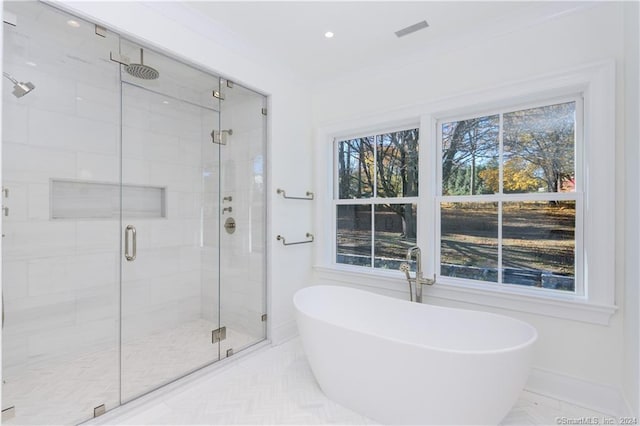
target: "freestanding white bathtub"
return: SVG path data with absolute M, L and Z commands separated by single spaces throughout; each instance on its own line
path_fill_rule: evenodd
M 502 420 L 519 397 L 529 374 L 533 344 L 537 338 L 537 331 L 527 323 L 502 315 L 414 303 L 351 288 L 321 285 L 301 289 L 294 296 L 298 328 L 310 366 L 323 392 L 331 399 L 342 405 L 383 424 L 496 424 Z

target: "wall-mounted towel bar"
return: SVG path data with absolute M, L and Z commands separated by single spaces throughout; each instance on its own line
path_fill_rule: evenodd
M 277 236 L 277 240 L 282 241 L 283 245 L 285 246 L 301 244 L 312 243 L 314 240 L 314 235 L 310 233 L 306 233 L 306 238 L 310 238 L 310 240 L 287 243 L 284 237 L 280 235 Z
M 313 200 L 314 198 L 314 193 L 310 191 L 306 191 L 306 197 L 297 197 L 287 196 L 285 190 L 281 189 L 277 189 L 277 194 L 282 194 L 283 198 L 287 199 L 306 200 Z

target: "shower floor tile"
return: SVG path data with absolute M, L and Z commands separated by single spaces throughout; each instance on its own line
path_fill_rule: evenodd
M 148 383 L 162 384 L 185 374 L 185 365 L 192 370 L 211 363 L 218 359 L 218 345 L 211 345 L 211 330 L 218 327 L 206 320 L 195 320 L 123 344 L 121 361 L 116 346 L 99 351 L 83 354 L 73 359 L 50 361 L 32 365 L 21 374 L 7 379 L 3 386 L 3 407 L 16 406 L 16 416 L 2 424 L 11 425 L 51 425 L 74 424 L 93 417 L 93 408 L 105 402 L 108 410 L 118 405 L 120 398 L 120 380 L 122 380 L 122 399 L 126 401 L 150 390 Z M 227 327 L 227 338 L 220 344 L 220 354 L 223 359 L 227 350 L 232 346 L 235 351 L 254 343 L 256 338 Z M 122 378 L 120 374 L 120 365 L 122 365 Z
M 325 424 L 372 425 L 377 423 L 337 404 L 326 397 L 317 385 L 306 359 L 299 338 L 295 338 L 281 345 L 265 349 L 238 360 L 227 368 L 210 372 L 184 384 L 167 391 L 148 395 L 147 399 L 130 408 L 125 406 L 87 424 L 94 425 L 188 425 L 205 424 L 209 425 L 226 424 L 295 424 L 302 425 Z M 557 424 L 557 417 L 576 418 L 580 412 L 584 416 L 608 417 L 603 414 L 548 398 L 540 398 L 525 391 L 522 397 L 503 421 L 501 425 L 540 425 Z

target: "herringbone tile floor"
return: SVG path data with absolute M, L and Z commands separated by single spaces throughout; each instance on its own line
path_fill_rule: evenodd
M 318 387 L 307 362 L 300 342 L 297 338 L 278 346 L 264 349 L 243 359 L 238 360 L 235 365 L 220 371 L 214 371 L 187 384 L 158 395 L 132 410 L 125 407 L 110 413 L 92 424 L 109 425 L 227 425 L 251 424 L 256 425 L 295 424 L 301 425 L 330 424 L 360 425 L 377 423 L 329 400 Z M 602 419 L 605 415 L 593 411 L 523 391 L 520 400 L 504 420 L 502 425 L 545 425 L 558 424 L 558 418 L 566 417 L 593 416 Z
M 94 407 L 104 403 L 109 409 L 118 404 L 119 399 L 128 400 L 218 359 L 218 345 L 211 345 L 211 330 L 218 326 L 206 320 L 193 320 L 171 329 L 163 330 L 123 343 L 122 347 L 114 346 L 80 354 L 74 358 L 58 360 L 46 360 L 29 366 L 20 374 L 6 379 L 3 385 L 3 407 L 16 406 L 16 416 L 2 424 L 13 425 L 54 425 L 73 424 L 91 417 Z M 224 359 L 227 349 L 233 347 L 236 351 L 260 339 L 227 327 L 227 338 L 220 346 L 220 356 Z

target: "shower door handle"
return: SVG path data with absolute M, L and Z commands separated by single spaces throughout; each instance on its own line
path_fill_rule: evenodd
M 125 257 L 127 261 L 134 261 L 136 258 L 137 246 L 137 242 L 136 229 L 133 225 L 128 225 L 125 230 Z M 132 254 L 129 253 L 129 236 L 131 233 L 132 243 L 131 245 L 132 249 Z

